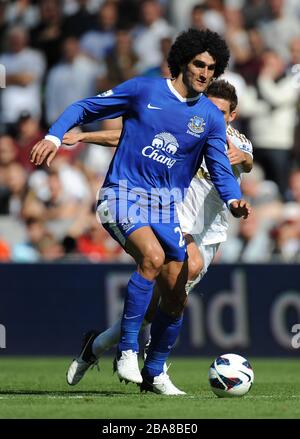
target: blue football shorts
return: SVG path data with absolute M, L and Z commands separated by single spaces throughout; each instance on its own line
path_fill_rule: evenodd
M 168 259 L 183 262 L 187 257 L 186 245 L 177 215 L 175 203 L 163 207 L 157 200 L 130 200 L 123 194 L 116 194 L 116 197 L 101 198 L 97 204 L 97 216 L 103 226 L 108 232 L 123 248 L 126 252 L 126 242 L 131 233 L 140 228 L 146 226 L 150 226 L 161 245 Z

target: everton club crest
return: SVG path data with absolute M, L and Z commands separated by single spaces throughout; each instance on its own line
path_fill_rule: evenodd
M 204 131 L 205 127 L 205 124 L 204 119 L 198 116 L 195 116 L 191 118 L 188 124 L 188 126 L 189 130 L 187 132 L 192 135 L 194 135 L 198 137 L 200 137 L 199 134 L 200 134 Z

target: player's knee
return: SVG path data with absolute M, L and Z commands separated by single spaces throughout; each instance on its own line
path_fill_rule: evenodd
M 153 269 L 159 271 L 159 273 L 164 263 L 165 257 L 164 252 L 157 252 L 149 257 L 149 261 Z
M 201 271 L 203 270 L 203 266 L 204 266 L 202 257 L 200 255 L 189 259 L 188 264 L 188 280 L 191 281 L 196 279 Z
M 157 273 L 157 275 L 159 274 L 161 270 L 164 263 L 165 257 L 164 251 L 156 249 L 157 250 L 155 250 L 151 249 L 153 250 L 147 252 L 144 256 L 142 261 L 142 265 L 143 269 Z

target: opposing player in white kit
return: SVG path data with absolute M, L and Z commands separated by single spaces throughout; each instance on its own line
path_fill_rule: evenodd
M 185 291 L 189 292 L 204 276 L 216 253 L 221 243 L 227 240 L 228 220 L 228 210 L 220 198 L 211 180 L 204 159 L 201 166 L 191 182 L 184 201 L 176 206 L 181 226 L 185 236 L 189 249 L 189 279 Z M 235 175 L 240 184 L 242 172 L 251 172 L 253 161 L 253 150 L 251 142 L 237 130 L 229 124 L 236 118 L 236 109 L 238 101 L 235 89 L 231 84 L 224 80 L 217 80 L 212 83 L 207 91 L 208 98 L 223 112 L 227 127 L 227 153 Z M 197 246 L 188 244 L 194 242 Z
M 210 178 L 204 161 L 191 183 L 183 202 L 177 205 L 178 214 L 181 226 L 184 233 L 187 246 L 189 273 L 186 289 L 187 295 L 204 276 L 216 253 L 221 242 L 225 241 L 227 237 L 228 221 L 228 208 L 220 198 Z M 235 175 L 240 182 L 242 172 L 250 172 L 253 160 L 252 145 L 250 141 L 237 130 L 229 125 L 236 118 L 236 109 L 238 102 L 234 86 L 223 80 L 217 80 L 212 83 L 207 91 L 208 98 L 223 112 L 227 127 L 227 153 Z M 96 363 L 103 352 L 118 343 L 120 332 L 120 320 L 102 334 L 92 331 L 86 334 L 81 353 L 71 364 L 67 373 L 67 382 L 71 385 L 75 385 L 81 380 L 88 368 Z M 121 131 L 116 130 L 98 132 L 68 133 L 64 136 L 63 142 L 70 145 L 82 141 L 100 144 L 104 146 L 117 146 Z M 159 291 L 155 288 L 152 301 L 148 309 L 143 327 L 151 322 L 159 300 Z

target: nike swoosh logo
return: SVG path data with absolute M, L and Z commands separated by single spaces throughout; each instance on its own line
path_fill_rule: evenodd
M 162 110 L 162 108 L 154 106 L 153 106 L 149 103 L 147 107 L 149 109 L 153 109 L 156 110 L 154 109 L 158 110 Z
M 140 316 L 140 314 L 138 315 L 133 316 L 129 317 L 125 314 L 124 317 L 126 319 L 132 319 L 136 318 Z

